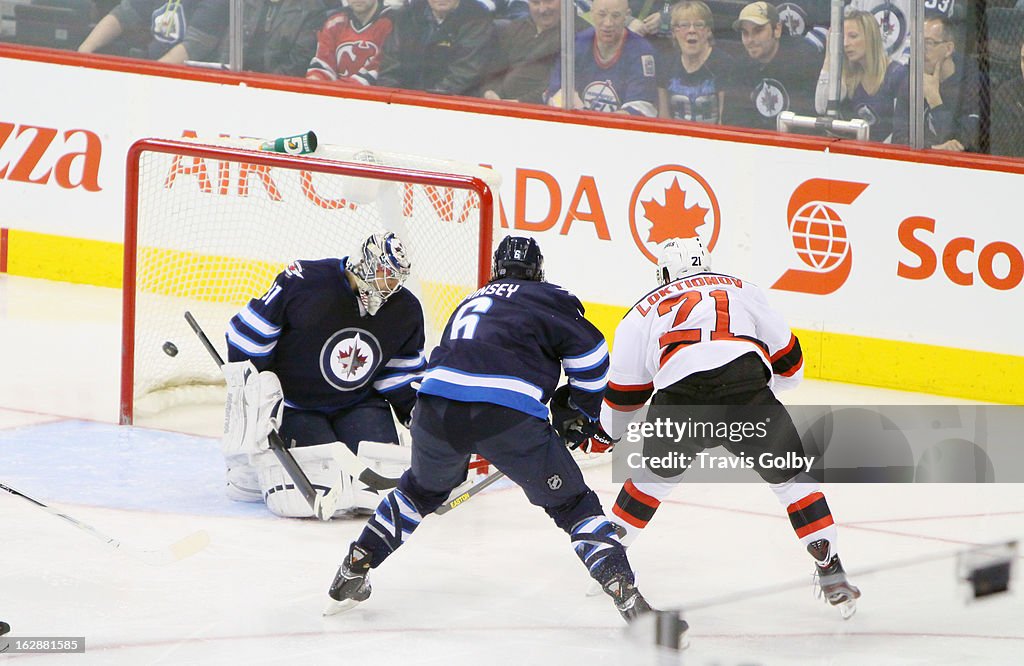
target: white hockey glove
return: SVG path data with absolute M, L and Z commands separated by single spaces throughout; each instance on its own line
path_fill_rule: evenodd
M 224 432 L 221 444 L 223 456 L 228 457 L 243 454 L 254 454 L 269 448 L 268 436 L 270 432 L 279 430 L 283 416 L 283 392 L 278 377 L 271 371 L 258 372 L 250 361 L 224 363 L 222 369 L 227 381 L 228 389 L 225 407 Z

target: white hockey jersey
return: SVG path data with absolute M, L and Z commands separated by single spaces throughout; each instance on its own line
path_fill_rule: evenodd
M 769 386 L 774 390 L 782 390 L 796 386 L 802 378 L 803 358 L 798 341 L 780 315 L 768 303 L 764 292 L 755 285 L 735 277 L 716 273 L 702 273 L 680 279 L 649 292 L 630 309 L 617 327 L 601 418 L 602 427 L 613 437 L 620 438 L 629 420 L 622 415 L 640 409 L 655 391 L 663 389 L 694 373 L 718 368 L 754 350 L 772 372 Z

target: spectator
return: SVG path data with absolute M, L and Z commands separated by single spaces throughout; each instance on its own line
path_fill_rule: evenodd
M 774 6 L 763 1 L 746 4 L 732 27 L 740 32 L 743 45 L 749 57 L 738 63 L 730 92 L 725 103 L 725 123 L 732 125 L 765 129 L 776 129 L 778 114 L 788 110 L 802 115 L 813 114 L 815 85 L 823 57 L 803 38 L 783 37 L 778 12 Z
M 655 56 L 652 48 L 646 40 L 626 28 L 630 16 L 627 0 L 594 0 L 592 7 L 591 17 L 594 27 L 577 34 L 575 45 L 576 73 L 571 108 L 632 114 L 653 117 L 657 115 L 657 91 L 655 77 Z M 552 71 L 546 95 L 547 102 L 553 106 L 562 107 L 561 63 L 558 62 Z
M 318 35 L 316 53 L 309 65 L 306 75 L 308 79 L 367 85 L 373 85 L 377 80 L 383 46 L 393 29 L 392 12 L 381 0 L 348 0 L 347 6 L 327 19 Z
M 942 15 L 932 14 L 926 19 L 924 25 L 923 83 L 924 111 L 924 145 L 929 148 L 961 152 L 976 150 L 979 133 L 979 93 L 980 79 L 976 67 L 956 51 L 953 32 L 949 19 Z M 897 105 L 893 142 L 909 143 L 909 99 L 905 97 L 897 100 Z
M 683 0 L 672 7 L 671 27 L 676 46 L 671 59 L 658 63 L 659 85 L 659 117 L 711 123 L 721 123 L 727 77 L 735 65 L 733 58 L 713 47 L 714 22 L 710 8 L 700 0 Z
M 243 51 L 241 69 L 248 71 L 270 73 L 291 76 L 303 76 L 317 47 L 316 34 L 329 10 L 327 0 L 243 0 Z M 219 61 L 226 64 L 229 60 L 230 40 L 224 39 L 221 45 Z M 227 33 L 229 24 L 229 3 L 218 3 L 222 5 L 223 32 Z
M 992 118 L 990 132 L 991 153 L 996 155 L 1024 157 L 1024 40 L 1018 48 L 1020 75 L 1006 80 L 994 92 L 992 106 Z
M 447 94 L 475 95 L 482 82 L 488 63 L 493 60 L 494 30 L 491 12 L 476 0 L 412 0 L 394 16 L 394 29 L 385 44 L 382 55 L 378 85 Z
M 670 23 L 670 14 L 673 0 L 628 0 L 631 18 L 627 25 L 628 29 L 637 34 L 646 38 L 655 50 L 659 60 L 671 53 L 674 45 Z
M 143 57 L 163 62 L 180 64 L 190 59 L 205 60 L 213 55 L 226 31 L 221 15 L 227 6 L 226 0 L 123 0 L 100 20 L 79 47 L 78 52 L 91 53 L 103 49 L 127 32 L 144 28 L 148 22 L 151 38 L 142 53 L 129 53 L 134 57 Z
M 872 15 L 863 11 L 855 10 L 848 12 L 843 23 L 844 41 L 844 55 L 841 68 L 841 84 L 839 94 L 839 116 L 844 119 L 858 118 L 866 121 L 870 127 L 869 140 L 882 142 L 890 140 L 893 129 L 893 116 L 897 97 L 904 97 L 909 94 L 906 66 L 888 59 L 878 24 Z M 828 49 L 819 78 L 815 98 L 815 106 L 819 115 L 826 114 L 830 82 Z
M 524 17 L 511 21 L 498 30 L 498 52 L 493 75 L 484 85 L 482 96 L 487 99 L 542 103 L 551 70 L 560 55 L 560 34 L 561 0 L 528 0 L 529 15 Z M 576 33 L 587 28 L 587 23 L 581 18 L 576 17 Z

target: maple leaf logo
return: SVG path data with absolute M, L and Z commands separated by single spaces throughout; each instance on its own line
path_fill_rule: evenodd
M 696 204 L 688 208 L 686 206 L 686 193 L 680 186 L 677 177 L 669 188 L 665 190 L 664 206 L 655 199 L 641 202 L 644 210 L 644 216 L 652 225 L 649 233 L 648 242 L 657 244 L 671 238 L 692 238 L 697 236 L 697 228 L 704 224 L 706 215 L 709 209 Z
M 351 346 L 344 350 L 338 350 L 338 358 L 341 365 L 343 377 L 352 377 L 354 373 L 364 366 L 367 360 L 366 356 L 359 354 L 357 349 Z

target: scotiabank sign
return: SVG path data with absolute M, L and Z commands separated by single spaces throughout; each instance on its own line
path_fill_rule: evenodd
M 869 185 L 862 183 L 812 178 L 796 187 L 789 201 L 787 212 L 788 229 L 796 263 L 802 264 L 800 268 L 790 268 L 772 285 L 773 289 L 819 295 L 831 294 L 843 286 L 850 277 L 855 250 L 842 215 L 835 209 L 856 204 L 857 199 Z M 1001 291 L 1013 289 L 1024 280 L 1024 254 L 1019 247 L 1006 240 L 977 238 L 941 232 L 934 218 L 912 215 L 899 224 L 896 240 L 904 253 L 909 252 L 909 257 L 899 260 L 895 268 L 897 277 L 913 280 L 940 279 L 961 286 L 983 285 Z M 891 243 L 891 238 L 877 236 L 873 229 L 859 229 L 863 245 L 877 257 L 887 254 L 884 248 Z
M 897 276 L 913 280 L 923 280 L 943 276 L 948 281 L 960 286 L 970 286 L 976 284 L 976 277 L 985 285 L 997 290 L 1009 290 L 1018 286 L 1024 278 L 1024 256 L 1019 248 L 1010 242 L 999 240 L 983 240 L 965 236 L 948 237 L 938 234 L 936 219 L 915 216 L 903 220 L 898 229 L 899 242 L 911 255 L 912 259 L 908 262 L 900 261 L 897 268 Z

